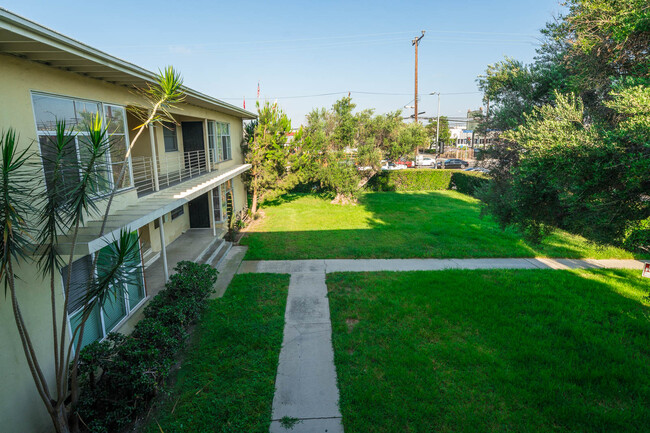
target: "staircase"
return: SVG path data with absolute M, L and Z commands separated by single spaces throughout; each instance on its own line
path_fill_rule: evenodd
M 221 238 L 216 238 L 203 252 L 196 260 L 199 263 L 204 264 L 208 264 L 215 268 L 217 268 L 232 246 L 232 242 L 226 241 Z

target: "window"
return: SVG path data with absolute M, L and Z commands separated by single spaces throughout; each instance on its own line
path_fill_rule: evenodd
M 183 215 L 184 213 L 184 207 L 183 205 L 171 211 L 171 219 L 173 220 Z
M 86 126 L 94 116 L 101 116 L 111 136 L 111 149 L 96 166 L 94 176 L 94 192 L 99 195 L 105 194 L 111 191 L 124 163 L 128 142 L 126 122 L 126 113 L 124 107 L 77 99 L 53 96 L 33 93 L 32 97 L 38 140 L 45 174 L 52 172 L 53 143 L 56 138 L 56 121 L 64 121 L 68 129 L 74 132 L 74 138 L 67 145 L 67 150 L 63 156 L 64 160 L 68 162 L 67 167 L 63 170 L 61 179 L 64 189 L 70 189 L 76 186 L 80 179 L 79 166 L 85 163 L 88 154 L 86 148 L 88 141 Z M 126 188 L 132 186 L 132 179 L 129 171 L 119 188 Z M 46 176 L 49 184 L 51 176 Z
M 178 151 L 177 129 L 175 124 L 171 122 L 163 122 L 163 132 L 165 151 L 168 152 Z
M 138 259 L 129 263 L 124 264 L 126 272 L 133 276 L 124 285 L 123 289 L 112 291 L 102 309 L 98 305 L 92 310 L 86 323 L 83 339 L 81 343 L 81 348 L 97 340 L 101 340 L 110 332 L 143 300 L 145 295 L 140 255 L 138 253 Z M 83 313 L 87 284 L 91 277 L 102 277 L 102 271 L 109 264 L 107 260 L 111 246 L 109 245 L 98 252 L 96 272 L 93 276 L 92 267 L 93 255 L 87 255 L 77 260 L 72 263 L 68 309 L 67 313 L 70 320 L 71 334 L 80 323 Z M 64 287 L 67 283 L 69 267 L 65 266 L 61 270 Z
M 232 155 L 230 131 L 230 125 L 227 123 L 208 121 L 208 143 L 212 153 L 215 157 L 215 162 L 219 162 L 232 159 Z

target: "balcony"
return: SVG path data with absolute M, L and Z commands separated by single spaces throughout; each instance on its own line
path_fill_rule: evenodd
M 211 171 L 217 171 L 212 169 L 213 164 L 208 164 L 205 151 L 201 150 L 184 152 L 182 157 L 165 155 L 157 155 L 155 158 L 150 156 L 136 156 L 132 158 L 133 181 L 139 197 L 144 196 L 159 190 L 165 189 L 185 181 L 202 175 Z

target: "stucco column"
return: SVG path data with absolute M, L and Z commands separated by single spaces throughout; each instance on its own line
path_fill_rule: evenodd
M 154 125 L 149 125 L 148 129 L 149 129 L 150 142 L 151 150 L 152 164 L 152 168 L 154 183 L 154 191 L 159 191 L 160 187 L 159 186 L 158 170 L 157 155 L 155 143 L 155 134 Z
M 215 189 L 212 189 L 211 191 L 210 189 L 209 200 L 210 223 L 210 225 L 212 229 L 213 236 L 217 237 L 216 236 L 216 223 L 214 215 L 214 193 Z
M 208 136 L 208 120 L 204 118 L 203 122 L 204 134 L 204 146 L 206 154 L 206 159 L 208 173 L 212 171 L 212 166 L 210 152 Z
M 163 220 L 162 216 L 158 218 L 159 226 L 159 230 L 161 246 L 161 254 L 163 262 L 163 269 L 165 282 L 167 282 L 169 278 L 168 265 L 167 261 L 166 246 L 165 238 Z

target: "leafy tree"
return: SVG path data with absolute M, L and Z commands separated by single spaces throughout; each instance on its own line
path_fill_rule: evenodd
M 258 117 L 257 122 L 251 123 L 246 130 L 248 141 L 244 149 L 246 162 L 252 165 L 248 175 L 252 198 L 251 213 L 257 213 L 258 204 L 270 195 L 284 192 L 297 183 L 297 175 L 290 170 L 292 154 L 287 143 L 288 135 L 291 131 L 291 121 L 276 103 L 265 102 L 263 106 L 257 103 Z M 300 140 L 300 133 L 296 139 Z
M 57 121 L 55 136 L 41 145 L 48 169 L 41 172 L 43 166 L 29 164 L 30 157 L 39 158 L 28 149 L 19 152 L 18 139 L 11 128 L 0 137 L 0 228 L 3 233 L 0 251 L 0 276 L 9 292 L 14 317 L 28 367 L 31 373 L 39 395 L 52 420 L 56 433 L 74 432 L 79 430 L 79 418 L 76 411 L 80 393 L 78 371 L 80 350 L 74 350 L 82 340 L 86 323 L 92 311 L 118 296 L 123 296 L 124 284 L 135 283 L 139 273 L 131 271 L 129 264 L 140 261 L 138 237 L 124 230 L 114 243 L 95 256 L 89 278 L 86 282 L 85 294 L 76 306 L 81 308 L 81 319 L 72 330 L 68 328 L 67 312 L 71 301 L 71 264 L 75 255 L 79 230 L 88 216 L 100 215 L 98 193 L 106 190 L 109 168 L 105 163 L 105 155 L 110 152 L 115 143 L 99 116 L 92 116 L 80 128 L 84 133 L 77 136 L 61 121 Z M 43 361 L 37 357 L 29 327 L 22 313 L 18 292 L 25 289 L 19 274 L 22 265 L 34 263 L 38 266 L 40 276 L 50 283 L 53 354 L 55 380 L 53 384 L 45 377 L 41 366 Z M 147 114 L 126 154 L 127 159 L 133 145 L 146 127 L 153 123 L 169 117 L 168 110 L 171 104 L 182 99 L 182 78 L 170 67 L 161 72 L 156 81 L 146 91 L 152 103 L 150 108 L 143 107 L 139 112 Z M 64 285 L 64 305 L 56 305 L 57 289 L 55 283 L 66 264 L 69 270 Z M 99 236 L 103 235 L 111 201 L 123 179 L 126 165 L 126 160 L 109 197 Z M 62 233 L 72 233 L 69 248 L 64 257 L 59 242 Z M 44 179 L 47 186 L 41 185 L 40 199 L 34 200 L 34 179 Z M 71 185 L 63 179 L 71 173 L 79 173 L 79 181 Z M 75 139 L 79 143 L 81 159 L 76 158 Z
M 439 134 L 436 133 L 438 125 L 437 119 L 431 119 L 429 123 L 425 126 L 431 150 L 435 147 L 434 150 L 439 153 L 444 153 L 444 147 L 453 145 L 453 142 L 449 125 L 448 116 L 440 116 L 440 130 Z M 436 136 L 438 140 L 436 144 Z
M 416 147 L 423 147 L 427 141 L 426 132 L 420 124 L 406 125 L 402 122 L 400 111 L 375 116 L 372 110 L 365 110 L 358 113 L 353 113 L 355 106 L 350 97 L 344 97 L 333 105 L 332 110 L 316 109 L 308 114 L 301 147 L 302 157 L 300 167 L 300 178 L 318 182 L 335 193 L 334 203 L 350 203 L 355 201 L 358 193 L 381 168 L 381 158 L 397 159 L 412 153 Z
M 491 106 L 489 117 L 480 127 L 506 131 L 488 157 L 492 162 L 492 183 L 481 192 L 488 209 L 504 224 L 519 224 L 533 239 L 538 239 L 553 225 L 581 233 L 598 242 L 618 242 L 632 248 L 647 248 L 650 243 L 647 220 L 650 215 L 647 198 L 650 124 L 648 110 L 648 86 L 650 82 L 650 6 L 645 0 L 569 0 L 567 14 L 548 25 L 542 32 L 545 40 L 534 62 L 528 66 L 510 58 L 489 67 L 477 80 Z
M 398 131 L 398 139 L 393 145 L 386 148 L 386 155 L 389 159 L 396 160 L 407 155 L 411 155 L 419 148 L 427 148 L 429 145 L 429 139 L 425 127 L 419 123 L 414 122 L 403 125 Z

